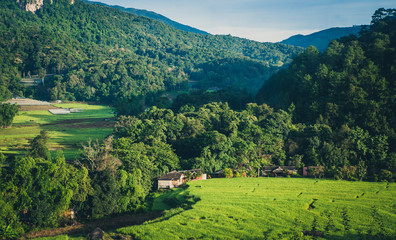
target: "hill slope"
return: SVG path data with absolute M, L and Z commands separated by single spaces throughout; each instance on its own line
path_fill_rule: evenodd
M 177 29 L 183 30 L 189 32 L 200 34 L 209 34 L 206 32 L 198 29 L 179 23 L 168 18 L 160 14 L 150 11 L 140 9 L 130 8 L 126 8 L 121 6 L 115 5 L 109 5 L 99 2 L 83 0 L 84 2 L 88 3 L 97 4 L 109 7 L 115 8 L 121 11 L 131 13 L 136 15 L 150 18 L 164 23 Z
M 87 4 L 79 0 L 70 5 L 70 0 L 54 0 L 52 4 L 48 1 L 33 14 L 22 10 L 15 0 L 5 0 L 0 3 L 1 16 L 0 23 L 0 58 L 2 83 L 0 87 L 0 95 L 4 98 L 9 97 L 11 92 L 21 95 L 34 96 L 50 100 L 60 99 L 86 101 L 98 101 L 123 105 L 127 101 L 132 101 L 136 97 L 159 93 L 164 91 L 187 90 L 189 81 L 198 81 L 200 88 L 237 86 L 255 92 L 268 77 L 282 65 L 290 63 L 293 56 L 301 52 L 301 48 L 289 46 L 285 44 L 261 43 L 229 36 L 216 36 L 191 33 L 176 29 L 157 21 L 95 4 Z M 54 74 L 53 78 L 45 80 L 45 84 L 25 91 L 18 83 L 21 78 L 36 75 Z M 247 70 L 236 73 L 226 73 L 229 67 L 234 67 L 238 61 L 238 68 Z
M 352 36 L 333 41 L 325 52 L 321 53 L 313 47 L 308 47 L 305 52 L 297 56 L 287 70 L 282 70 L 270 78 L 264 85 L 257 95 L 258 103 L 266 103 L 278 108 L 287 109 L 293 112 L 294 119 L 298 122 L 313 126 L 313 131 L 305 129 L 300 133 L 294 132 L 289 141 L 293 146 L 291 152 L 303 156 L 305 163 L 314 165 L 328 163 L 335 166 L 347 163 L 355 165 L 364 160 L 371 175 L 379 174 L 380 169 L 396 172 L 396 118 L 394 109 L 396 109 L 396 84 L 395 80 L 396 52 L 396 17 L 383 14 L 381 19 L 376 21 L 368 28 L 362 31 L 359 37 Z M 390 14 L 396 14 L 396 9 L 389 9 Z M 358 145 L 360 150 L 349 151 Z M 372 146 L 372 151 L 365 151 Z
M 311 45 L 316 47 L 321 52 L 325 50 L 330 42 L 335 39 L 338 39 L 342 37 L 347 36 L 351 34 L 358 35 L 359 31 L 361 30 L 362 26 L 355 26 L 351 27 L 340 27 L 327 29 L 307 35 L 296 35 L 289 38 L 280 42 L 283 43 L 306 48 Z

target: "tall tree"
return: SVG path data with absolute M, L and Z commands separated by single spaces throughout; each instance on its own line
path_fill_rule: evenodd
M 2 103 L 4 104 L 0 104 L 0 125 L 3 129 L 4 128 L 11 126 L 12 123 L 14 118 L 17 114 L 20 108 L 18 105 L 14 104 L 13 105 L 9 103 Z
M 33 157 L 34 158 L 40 158 L 49 159 L 50 157 L 49 148 L 48 150 L 47 144 L 49 139 L 49 135 L 47 131 L 45 130 L 41 130 L 39 135 L 34 138 L 30 141 L 30 147 L 29 156 Z

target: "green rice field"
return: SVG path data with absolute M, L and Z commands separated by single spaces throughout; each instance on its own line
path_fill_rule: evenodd
M 84 110 L 81 112 L 68 114 L 66 115 L 53 115 L 48 110 L 26 111 L 20 111 L 15 118 L 11 128 L 4 129 L 0 129 L 0 152 L 6 155 L 23 155 L 27 150 L 29 145 L 29 141 L 39 134 L 41 130 L 48 130 L 50 137 L 48 146 L 51 151 L 61 150 L 65 155 L 68 160 L 74 159 L 79 150 L 82 143 L 86 143 L 90 139 L 103 139 L 112 133 L 113 127 L 112 128 L 113 120 L 108 120 L 114 117 L 113 109 L 107 106 L 95 105 L 91 105 L 80 103 L 72 103 L 70 104 L 53 104 L 53 106 L 64 108 L 78 108 Z
M 391 183 L 355 182 L 294 178 L 235 178 L 231 179 L 214 179 L 190 182 L 187 189 L 173 189 L 157 195 L 152 206 L 152 210 L 165 210 L 164 216 L 158 219 L 147 222 L 141 225 L 116 229 L 117 233 L 130 235 L 134 239 L 396 239 L 396 185 Z

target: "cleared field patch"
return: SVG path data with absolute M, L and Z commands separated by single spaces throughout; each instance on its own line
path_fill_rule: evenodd
M 191 182 L 187 190 L 170 190 L 155 200 L 152 208 L 156 210 L 172 209 L 164 217 L 148 222 L 142 225 L 120 228 L 117 232 L 130 235 L 135 239 L 315 239 L 396 239 L 396 185 L 384 183 L 354 182 L 306 179 L 270 178 L 238 178 L 236 179 L 215 179 Z M 169 206 L 176 194 L 178 196 L 190 195 L 199 200 L 189 208 L 176 208 Z
M 29 145 L 29 141 L 39 134 L 41 130 L 47 130 L 50 136 L 49 145 L 49 149 L 53 151 L 62 150 L 68 160 L 73 160 L 81 147 L 81 144 L 86 142 L 90 139 L 103 139 L 112 133 L 114 122 L 113 118 L 114 116 L 112 108 L 106 106 L 76 103 L 72 104 L 54 104 L 52 108 L 78 108 L 84 110 L 81 112 L 72 113 L 65 115 L 54 115 L 48 112 L 48 106 L 33 106 L 30 110 L 28 105 L 23 107 L 29 111 L 22 111 L 16 116 L 12 128 L 0 129 L 0 152 L 9 155 L 23 155 L 26 151 Z

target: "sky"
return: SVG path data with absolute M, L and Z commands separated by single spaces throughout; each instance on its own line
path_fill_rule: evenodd
M 262 42 L 276 42 L 281 41 L 293 35 L 300 34 L 309 34 L 321 30 L 333 27 L 349 27 L 355 25 L 369 24 L 372 16 L 376 9 L 383 7 L 386 8 L 395 8 L 396 4 L 395 0 L 286 0 L 95 0 L 111 5 L 117 5 L 153 11 L 180 23 L 194 27 L 212 34 L 229 34 L 240 37 Z

